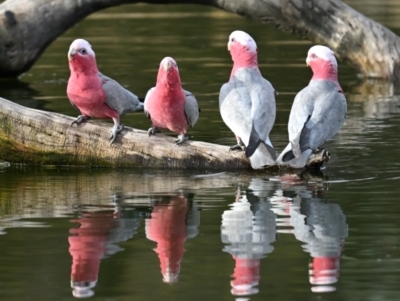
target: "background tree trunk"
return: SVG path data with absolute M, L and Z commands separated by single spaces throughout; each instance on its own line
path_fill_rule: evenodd
M 171 0 L 167 1 L 157 0 L 144 0 L 143 2 L 156 4 L 177 3 L 210 5 L 231 12 L 270 24 L 282 30 L 310 40 L 316 43 L 324 44 L 334 50 L 338 57 L 352 66 L 364 77 L 384 78 L 393 81 L 400 81 L 400 38 L 383 26 L 364 16 L 339 0 L 228 0 Z M 132 0 L 81 0 L 77 1 L 65 0 L 13 0 L 3 2 L 0 6 L 0 76 L 16 76 L 26 71 L 32 66 L 49 44 L 74 24 L 94 12 L 109 7 L 129 3 L 136 3 L 140 1 Z

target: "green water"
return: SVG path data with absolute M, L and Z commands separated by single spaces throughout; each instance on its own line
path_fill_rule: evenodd
M 15 165 L 0 171 L 0 300 L 75 300 L 70 280 L 91 283 L 92 288 L 79 292 L 93 295 L 90 300 L 392 300 L 399 300 L 400 257 L 398 188 L 400 184 L 400 163 L 398 131 L 400 119 L 400 100 L 394 88 L 384 83 L 358 83 L 355 71 L 340 62 L 339 79 L 348 99 L 348 115 L 342 130 L 326 145 L 333 156 L 321 174 L 283 175 L 263 173 L 222 173 L 210 175 L 208 171 L 195 171 L 142 169 L 101 169 L 38 167 Z M 232 64 L 226 45 L 229 33 L 238 28 L 249 33 L 257 40 L 261 73 L 280 91 L 277 100 L 277 119 L 270 138 L 279 152 L 287 143 L 287 119 L 295 94 L 308 83 L 312 72 L 305 66 L 306 52 L 312 44 L 253 21 L 211 8 L 198 6 L 162 6 L 130 5 L 97 13 L 72 28 L 52 44 L 33 68 L 16 80 L 0 80 L 1 96 L 29 107 L 75 116 L 79 113 L 72 108 L 65 93 L 69 72 L 67 62 L 68 47 L 75 38 L 85 38 L 93 45 L 100 70 L 142 97 L 154 84 L 159 63 L 164 56 L 173 56 L 178 63 L 184 87 L 196 95 L 202 111 L 199 121 L 189 133 L 191 139 L 229 145 L 234 143 L 234 136 L 223 123 L 218 111 L 218 94 L 221 85 L 228 80 Z M 362 6 L 359 1 L 352 1 L 380 22 L 392 21 L 388 24 L 396 33 L 395 10 L 376 11 L 372 2 Z M 144 114 L 132 114 L 122 117 L 123 124 L 145 130 L 151 125 Z M 310 274 L 326 284 L 316 285 Z

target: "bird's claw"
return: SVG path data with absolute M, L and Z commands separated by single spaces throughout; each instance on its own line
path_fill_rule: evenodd
M 160 130 L 156 127 L 151 127 L 150 129 L 149 127 L 148 133 L 147 131 L 149 137 L 156 134 L 156 133 L 160 133 Z
M 188 138 L 185 134 L 181 134 L 183 135 L 178 135 L 178 139 L 174 141 L 177 145 L 181 144 L 189 139 Z
M 71 124 L 71 128 L 74 124 L 77 124 L 78 127 L 82 122 L 88 121 L 87 120 L 91 118 L 89 116 L 79 115 Z
M 111 135 L 109 139 L 110 140 L 110 144 L 113 144 L 115 140 L 116 139 L 118 134 L 124 129 L 124 125 L 122 124 L 118 125 L 114 125 Z
M 229 151 L 239 150 L 240 151 L 244 151 L 246 150 L 246 146 L 243 144 L 239 143 L 229 148 Z

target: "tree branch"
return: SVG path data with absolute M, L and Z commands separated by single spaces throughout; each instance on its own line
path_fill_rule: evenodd
M 234 13 L 270 24 L 282 30 L 310 40 L 316 43 L 324 44 L 334 50 L 338 57 L 352 66 L 364 77 L 381 78 L 396 81 L 400 80 L 400 38 L 380 24 L 364 16 L 339 0 L 227 0 L 171 0 L 167 1 L 155 0 L 141 1 L 154 4 L 178 3 L 210 5 Z M 96 11 L 109 7 L 129 3 L 136 3 L 140 1 L 128 0 L 82 0 L 78 1 L 62 0 L 14 0 L 3 2 L 0 6 L 0 76 L 16 76 L 26 71 L 32 66 L 49 44 L 74 24 Z

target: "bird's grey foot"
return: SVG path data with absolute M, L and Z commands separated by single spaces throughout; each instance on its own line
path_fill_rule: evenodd
M 244 151 L 246 150 L 246 146 L 244 145 L 242 141 L 239 142 L 239 143 L 229 148 L 229 151 L 240 150 L 240 151 Z
M 175 141 L 176 144 L 179 145 L 177 144 L 181 144 L 189 139 L 188 138 L 185 134 L 180 134 L 182 135 L 178 135 L 178 139 L 176 140 Z
M 75 124 L 77 124 L 78 127 L 81 123 L 86 121 L 90 119 L 90 117 L 88 116 L 83 115 L 79 115 L 71 124 L 72 127 Z
M 122 124 L 118 125 L 114 125 L 114 127 L 113 127 L 111 135 L 109 139 L 110 140 L 110 144 L 113 144 L 118 134 L 119 133 L 124 129 L 124 125 Z
M 149 137 L 156 134 L 156 133 L 160 133 L 161 132 L 158 128 L 153 126 L 154 127 L 149 128 L 148 132 L 147 132 Z

